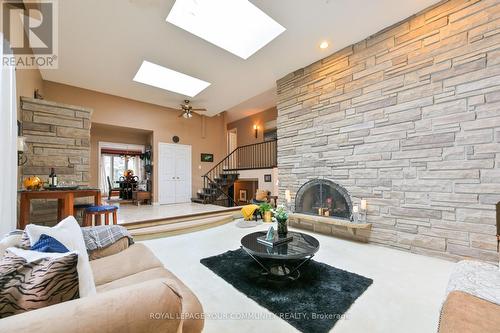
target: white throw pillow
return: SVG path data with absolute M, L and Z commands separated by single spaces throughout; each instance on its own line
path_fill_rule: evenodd
M 10 247 L 16 247 L 20 245 L 21 239 L 21 234 L 13 234 L 5 237 L 1 240 L 0 241 L 0 260 L 4 256 L 6 249 Z
M 43 258 L 60 258 L 68 255 L 74 253 L 79 254 L 75 251 L 73 251 L 64 253 L 60 253 L 52 252 L 54 253 L 44 252 L 40 252 L 31 250 L 27 250 L 15 247 L 10 247 L 6 249 L 6 250 L 14 254 L 19 257 L 26 259 L 27 262 L 30 263 Z
M 84 297 L 92 295 L 96 293 L 95 283 L 94 281 L 84 240 L 79 224 L 73 216 L 69 216 L 54 227 L 48 227 L 30 224 L 26 226 L 25 230 L 30 240 L 30 244 L 35 244 L 43 233 L 54 238 L 63 244 L 68 250 L 78 252 L 78 260 L 77 269 L 79 277 L 79 291 L 80 297 Z

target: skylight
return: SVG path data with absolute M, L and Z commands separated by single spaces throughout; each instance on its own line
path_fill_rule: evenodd
M 144 60 L 141 66 L 135 76 L 133 80 L 142 83 L 180 94 L 191 97 L 193 97 L 202 91 L 210 85 L 210 83 L 204 81 L 187 75 L 164 67 Z
M 286 30 L 286 29 L 254 5 L 247 0 L 176 0 L 166 20 L 171 23 L 201 38 L 226 50 L 244 59 L 248 58 Z

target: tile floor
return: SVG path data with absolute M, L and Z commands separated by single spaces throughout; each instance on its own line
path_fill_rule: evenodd
M 228 210 L 228 208 L 215 205 L 206 205 L 194 203 L 179 203 L 181 204 L 161 205 L 144 205 L 138 206 L 130 204 L 125 204 L 119 205 L 120 209 L 118 211 L 118 224 L 122 224 L 167 218 L 188 215 L 211 212 L 222 212 Z M 112 205 L 118 205 L 115 201 Z

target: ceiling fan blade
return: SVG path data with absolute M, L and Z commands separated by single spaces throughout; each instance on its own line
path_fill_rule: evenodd
M 193 108 L 192 111 L 197 111 L 202 112 L 207 111 L 207 109 L 201 108 Z

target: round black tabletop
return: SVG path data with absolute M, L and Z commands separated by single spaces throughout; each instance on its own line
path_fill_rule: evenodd
M 286 260 L 303 259 L 313 255 L 319 250 L 319 241 L 315 238 L 309 235 L 297 232 L 288 232 L 288 236 L 292 236 L 293 240 L 289 242 L 277 245 L 273 247 L 262 244 L 257 241 L 258 237 L 267 235 L 265 231 L 261 232 L 255 232 L 244 236 L 241 240 L 241 246 L 249 253 L 256 257 L 277 259 Z

